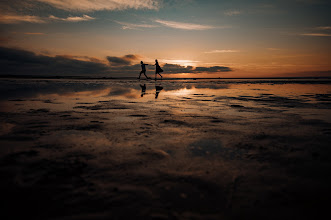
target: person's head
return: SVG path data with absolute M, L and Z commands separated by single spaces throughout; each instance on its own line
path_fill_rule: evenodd
M 143 61 L 141 61 L 141 64 L 143 64 Z
M 155 59 L 155 62 L 158 63 L 158 61 L 159 60 Z

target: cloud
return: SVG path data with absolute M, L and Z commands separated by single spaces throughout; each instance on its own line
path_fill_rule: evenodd
M 224 14 L 228 16 L 232 16 L 241 14 L 241 11 L 237 10 L 229 10 L 224 13 Z
M 165 64 L 162 68 L 167 71 L 165 72 L 170 74 L 183 73 L 191 73 L 193 72 L 193 68 L 194 67 L 190 66 L 185 67 L 178 64 Z
M 8 43 L 11 39 L 10 37 L 6 37 L 2 36 L 4 37 L 0 36 L 0 44 L 4 43 Z
M 166 26 L 172 28 L 186 30 L 204 30 L 213 29 L 217 27 L 206 25 L 197 24 L 191 23 L 187 23 L 172 21 L 163 20 L 159 19 L 155 19 L 154 22 L 158 23 L 164 26 Z M 142 23 L 144 24 L 137 24 L 124 22 L 116 21 L 115 22 L 121 25 L 123 30 L 130 29 L 135 30 L 139 30 L 143 28 L 154 28 L 159 27 L 158 25 L 148 24 Z
M 302 36 L 319 37 L 330 37 L 331 35 L 331 26 L 318 26 L 320 27 L 310 28 L 311 29 L 311 33 L 304 33 L 298 34 Z
M 119 66 L 130 65 L 131 63 L 131 62 L 127 60 L 122 58 L 116 57 L 107 56 L 107 60 L 108 60 L 111 66 Z
M 137 24 L 122 22 L 118 21 L 114 21 L 117 23 L 121 25 L 122 25 L 122 29 L 124 30 L 129 29 L 136 30 L 140 30 L 140 28 L 153 28 L 158 27 L 157 25 L 145 24 Z
M 155 10 L 159 9 L 160 5 L 160 1 L 158 0 L 103 0 L 37 0 L 37 1 L 49 4 L 56 8 L 69 11 L 93 11 L 108 10 L 112 11 L 116 10 L 135 9 L 146 9 Z
M 191 23 L 185 23 L 181 22 L 171 21 L 156 19 L 155 22 L 159 23 L 165 26 L 172 28 L 186 30 L 204 30 L 213 29 L 217 27 L 206 25 L 197 24 Z
M 139 59 L 140 56 L 132 54 L 127 54 L 129 55 L 126 55 L 122 58 L 129 60 L 135 60 Z
M 82 17 L 76 16 L 74 17 L 70 16 L 72 17 L 62 18 L 56 17 L 52 15 L 51 16 L 50 14 L 49 19 L 53 20 L 62 21 L 74 22 L 87 21 L 96 19 L 87 15 L 83 15 Z
M 232 69 L 228 67 L 222 66 L 214 66 L 212 67 L 195 67 L 197 68 L 193 71 L 196 72 L 209 72 L 213 73 L 218 72 L 228 72 L 232 71 Z
M 41 55 L 36 55 L 35 53 L 19 49 L 15 49 L 3 47 L 0 47 L 0 60 L 1 74 L 20 75 L 45 75 L 43 76 L 52 75 L 86 75 L 101 74 L 105 74 L 109 72 L 109 67 L 105 64 L 94 62 L 88 61 L 84 61 L 73 59 L 63 56 L 58 56 L 52 57 Z
M 161 68 L 163 68 L 165 72 L 163 73 L 167 74 L 186 73 L 207 73 L 224 72 L 228 72 L 232 71 L 232 69 L 228 67 L 222 66 L 202 67 L 198 67 L 194 68 L 195 67 L 189 66 L 185 67 L 177 64 L 166 64 Z
M 320 26 L 322 27 L 318 27 L 315 29 L 324 30 L 331 30 L 331 26 Z
M 107 62 L 104 62 L 104 61 L 94 57 L 85 56 L 81 56 L 65 55 L 57 55 L 57 57 L 67 58 L 68 59 L 72 59 L 84 61 L 89 61 L 97 63 L 103 63 L 103 64 Z
M 126 55 L 122 57 L 108 56 L 106 57 L 109 62 L 111 66 L 126 66 L 131 65 L 131 61 L 139 59 L 137 55 L 129 54 L 130 55 Z
M 35 33 L 31 32 L 27 32 L 23 34 L 28 35 L 45 35 L 45 33 L 41 33 L 37 32 Z
M 37 16 L 25 15 L 7 14 L 0 14 L 0 23 L 9 24 L 15 24 L 24 22 L 29 23 L 46 23 L 45 19 L 41 17 Z
M 59 55 L 54 57 L 43 55 L 38 55 L 29 51 L 4 47 L 0 47 L 0 67 L 2 75 L 31 75 L 54 76 L 77 76 L 100 77 L 110 77 L 137 76 L 141 68 L 139 64 L 133 64 L 132 62 L 139 59 L 140 55 L 129 54 L 121 57 L 111 56 L 106 57 L 105 61 L 96 58 L 85 56 Z M 177 64 L 166 64 L 162 66 L 165 74 L 190 73 L 203 73 L 228 72 L 233 71 L 228 67 L 223 66 L 203 67 L 182 66 Z M 149 71 L 154 71 L 155 67 L 153 66 L 147 66 Z
M 305 36 L 318 37 L 331 37 L 331 34 L 321 33 L 304 33 L 299 35 Z
M 91 20 L 93 20 L 96 19 L 87 15 L 84 15 L 80 17 L 78 16 L 72 16 L 65 18 L 61 18 L 51 15 L 48 17 L 43 17 L 26 15 L 8 14 L 3 14 L 5 15 L 0 15 L 0 23 L 9 24 L 28 23 L 47 23 L 51 21 L 58 21 L 75 22 L 86 21 Z
M 206 53 L 230 53 L 241 52 L 238 50 L 214 50 L 205 52 Z

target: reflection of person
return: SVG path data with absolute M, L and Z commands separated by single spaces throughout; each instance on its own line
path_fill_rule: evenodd
M 159 65 L 157 59 L 155 61 L 156 70 L 155 73 L 155 81 L 157 79 L 157 75 L 158 73 L 161 77 L 162 80 L 162 74 L 161 76 L 160 72 L 164 72 L 163 71 Z
M 140 85 L 141 89 L 141 96 L 142 98 L 145 94 L 146 90 L 146 84 L 142 85 Z
M 142 60 L 141 62 L 141 67 L 142 69 L 138 78 L 139 80 L 140 78 L 142 73 L 145 75 L 146 79 L 149 79 L 149 77 L 147 77 L 146 72 L 146 67 L 145 66 L 149 64 L 144 64 Z
M 163 88 L 161 84 L 159 85 L 155 85 L 156 92 L 155 95 L 155 99 L 157 99 L 160 92 Z

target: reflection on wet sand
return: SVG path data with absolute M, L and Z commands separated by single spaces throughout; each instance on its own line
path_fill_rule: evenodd
M 36 219 L 155 219 L 274 219 L 313 218 L 324 210 L 330 195 L 329 188 L 331 181 L 328 174 L 331 167 L 331 152 L 329 146 L 331 131 L 330 127 L 331 85 L 329 81 L 232 81 L 210 80 L 146 82 L 110 80 L 4 80 L 0 82 L 0 145 L 0 167 L 2 198 L 6 203 L 2 211 L 13 218 L 22 218 L 28 215 Z
M 163 91 L 163 88 L 162 83 L 156 83 L 155 81 L 155 99 L 157 99 L 159 94 L 162 89 Z M 141 90 L 141 97 L 143 97 L 146 93 L 147 88 L 146 84 L 140 84 Z
M 155 99 L 157 99 L 159 94 L 161 91 L 162 89 L 163 91 L 163 88 L 162 83 L 158 83 L 158 85 L 155 81 L 155 91 L 156 89 L 155 95 Z
M 141 90 L 141 96 L 142 98 L 145 94 L 146 90 L 146 84 L 142 85 L 143 84 L 140 84 Z

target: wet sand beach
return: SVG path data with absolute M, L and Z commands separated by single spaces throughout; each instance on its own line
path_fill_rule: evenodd
M 27 216 L 35 219 L 313 219 L 328 211 L 330 196 L 331 170 L 331 80 L 323 79 L 292 80 L 288 79 L 250 80 L 173 80 L 153 81 L 139 80 L 0 79 L 0 156 L 1 194 L 4 204 L 1 209 L 2 219 L 22 219 Z

